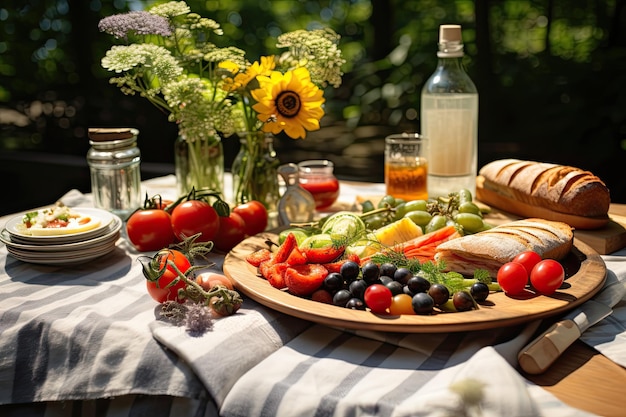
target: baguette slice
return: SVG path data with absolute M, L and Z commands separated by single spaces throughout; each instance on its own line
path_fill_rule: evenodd
M 477 182 L 477 198 L 487 204 L 524 217 L 537 217 L 566 222 L 575 228 L 590 229 L 602 227 L 608 222 L 608 212 L 610 204 L 610 193 L 605 184 L 596 176 L 589 172 L 569 166 L 513 159 L 504 159 L 489 163 L 480 170 Z
M 564 223 L 531 218 L 504 224 L 473 235 L 469 235 L 440 244 L 436 250 L 435 261 L 444 261 L 447 269 L 470 275 L 477 269 L 486 269 L 492 277 L 496 277 L 498 269 L 505 263 L 510 261 L 521 252 L 529 250 L 535 251 L 544 258 L 562 259 L 569 253 L 573 245 L 573 230 L 569 225 Z

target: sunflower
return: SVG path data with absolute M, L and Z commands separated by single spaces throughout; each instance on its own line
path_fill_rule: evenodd
M 260 60 L 255 62 L 251 65 L 243 72 L 241 72 L 239 66 L 235 63 L 231 61 L 224 61 L 218 64 L 219 68 L 227 70 L 231 75 L 231 77 L 225 77 L 222 88 L 226 91 L 231 92 L 246 88 L 250 82 L 260 75 L 269 75 L 276 66 L 274 56 L 262 56 Z
M 260 88 L 252 91 L 251 95 L 258 102 L 252 107 L 258 114 L 257 119 L 263 122 L 262 131 L 277 134 L 284 130 L 287 135 L 294 139 L 300 138 L 304 139 L 307 131 L 314 131 L 320 128 L 319 120 L 325 115 L 322 106 L 325 101 L 322 90 L 312 83 L 309 72 L 304 66 L 284 73 L 273 71 L 270 76 L 257 76 Z

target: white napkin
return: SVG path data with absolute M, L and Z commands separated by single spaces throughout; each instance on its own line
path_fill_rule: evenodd
M 582 341 L 595 349 L 614 362 L 626 368 L 626 295 L 620 302 L 613 307 L 613 313 L 608 317 L 604 319 L 584 332 L 581 338 Z M 615 291 L 621 291 L 623 295 L 626 284 L 626 248 L 622 250 L 612 255 L 603 256 L 608 271 L 607 284 L 613 281 L 618 281 Z
M 243 307 L 234 315 L 213 320 L 212 328 L 200 336 L 193 336 L 187 333 L 184 326 L 176 326 L 160 321 L 153 322 L 150 327 L 154 338 L 183 359 L 194 371 L 219 406 L 234 383 L 251 368 L 308 327 L 310 323 L 275 311 L 264 307 L 245 297 Z
M 497 353 L 497 347 L 481 347 L 474 333 L 459 333 L 428 335 L 407 335 L 411 345 L 420 340 L 418 351 L 369 338 L 364 338 L 320 325 L 315 325 L 261 362 L 237 381 L 227 396 L 220 410 L 223 417 L 280 416 L 330 416 L 337 417 L 361 415 L 394 416 L 583 416 L 590 415 L 567 406 L 544 390 L 526 382 L 512 366 Z

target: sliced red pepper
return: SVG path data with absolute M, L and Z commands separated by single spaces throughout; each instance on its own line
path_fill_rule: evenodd
M 284 276 L 284 281 L 290 293 L 301 296 L 306 296 L 311 294 L 315 291 L 320 288 L 328 272 L 323 265 L 307 263 L 309 264 L 291 266 L 286 269 Z
M 245 259 L 250 264 L 255 267 L 259 267 L 262 262 L 271 258 L 272 254 L 268 249 L 264 248 L 258 250 L 247 255 Z
M 302 250 L 307 259 L 309 263 L 316 263 L 321 264 L 330 263 L 336 260 L 344 254 L 345 247 L 341 246 L 340 247 L 328 246 L 329 247 L 315 248 L 303 248 Z
M 293 266 L 294 265 L 302 265 L 307 263 L 307 258 L 304 254 L 299 248 L 298 246 L 295 246 L 292 250 L 289 256 L 286 261 L 286 263 Z
M 278 263 L 285 263 L 292 251 L 297 245 L 297 241 L 295 236 L 293 233 L 289 233 L 282 244 L 278 249 L 273 255 L 270 261 L 275 264 Z

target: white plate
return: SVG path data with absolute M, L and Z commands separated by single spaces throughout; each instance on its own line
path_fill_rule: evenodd
M 72 209 L 77 213 L 86 215 L 100 220 L 100 225 L 93 229 L 81 232 L 54 236 L 34 236 L 26 234 L 20 232 L 17 226 L 22 224 L 24 214 L 18 215 L 6 222 L 5 228 L 11 236 L 11 240 L 17 243 L 40 245 L 59 244 L 65 243 L 78 242 L 92 238 L 101 235 L 113 220 L 117 216 L 105 210 L 94 208 L 80 208 Z
M 113 251 L 116 247 L 115 242 L 111 244 L 103 247 L 97 252 L 93 253 L 82 254 L 75 256 L 66 256 L 59 258 L 36 258 L 26 255 L 13 253 L 11 249 L 7 248 L 11 256 L 21 261 L 29 263 L 47 265 L 72 265 L 84 263 L 95 259 L 105 255 Z
M 102 231 L 102 235 L 93 237 L 82 241 L 66 243 L 55 244 L 37 245 L 26 243 L 15 242 L 15 238 L 11 236 L 6 228 L 0 234 L 0 241 L 4 243 L 7 247 L 16 250 L 22 250 L 44 252 L 66 252 L 76 250 L 84 250 L 90 247 L 95 246 L 112 239 L 118 239 L 114 236 L 120 231 L 123 224 L 122 220 L 118 217 L 114 216 L 113 221 Z
M 40 259 L 56 260 L 82 258 L 105 253 L 110 247 L 115 245 L 115 243 L 119 237 L 119 233 L 115 233 L 110 239 L 90 248 L 59 252 L 41 252 L 18 249 L 11 247 L 7 247 L 8 252 L 14 255 L 20 256 L 20 257 L 33 260 Z

